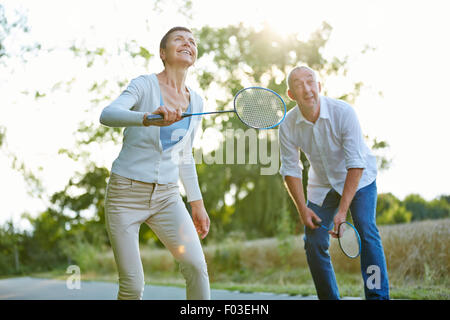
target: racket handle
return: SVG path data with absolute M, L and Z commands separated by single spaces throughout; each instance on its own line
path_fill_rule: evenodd
M 148 115 L 147 118 L 148 121 L 155 121 L 162 120 L 163 118 L 163 116 L 159 114 L 151 114 L 153 115 Z M 182 118 L 188 117 L 193 115 L 192 114 L 184 113 L 182 114 Z
M 320 223 L 314 220 L 313 219 L 313 223 L 317 226 L 322 228 L 328 231 L 329 231 L 329 229 Z
M 226 113 L 235 112 L 235 110 L 225 110 L 223 111 L 214 111 L 210 112 L 194 113 L 182 113 L 182 118 L 193 116 L 197 116 L 201 115 L 212 114 Z M 155 121 L 163 119 L 163 116 L 159 114 L 153 114 L 147 116 L 147 120 L 151 121 Z

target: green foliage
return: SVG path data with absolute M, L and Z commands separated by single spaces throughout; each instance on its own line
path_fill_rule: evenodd
M 27 53 L 35 52 L 41 48 L 41 46 L 38 42 L 32 43 L 21 42 L 19 47 L 14 47 L 14 42 L 9 43 L 8 47 L 6 39 L 12 36 L 17 36 L 17 34 L 27 34 L 30 30 L 26 15 L 20 12 L 15 12 L 8 15 L 4 5 L 0 3 L 0 64 L 6 65 L 6 59 L 15 56 L 19 57 L 25 62 Z
M 282 265 L 288 266 L 287 261 L 290 255 L 292 255 L 294 248 L 294 244 L 291 237 L 293 233 L 295 224 L 291 216 L 290 212 L 285 208 L 281 208 L 280 213 L 280 220 L 277 226 L 277 235 L 278 251 L 281 259 Z
M 18 58 L 26 63 L 28 54 L 37 52 L 42 47 L 37 43 L 28 43 L 28 40 L 16 41 L 7 41 L 12 37 L 27 34 L 30 30 L 26 16 L 20 12 L 13 12 L 7 11 L 4 5 L 0 3 L 0 64 L 5 66 L 5 72 L 13 72 L 13 64 L 9 64 L 9 58 Z M 19 157 L 8 149 L 6 135 L 6 127 L 0 124 L 0 146 L 7 157 L 11 161 L 11 165 L 13 169 L 21 173 L 25 179 L 29 194 L 33 196 L 40 197 L 43 191 L 43 187 L 39 179 Z M 37 97 L 42 97 L 41 93 L 36 92 Z
M 316 294 L 304 251 L 304 245 L 302 237 L 291 235 L 288 239 L 293 246 L 292 251 L 283 258 L 278 249 L 278 240 L 273 238 L 244 241 L 244 240 L 235 241 L 227 238 L 216 244 L 203 246 L 212 288 L 223 286 L 231 290 L 262 291 L 297 294 L 301 292 L 310 295 Z M 379 227 L 385 251 L 392 294 L 395 298 L 418 299 L 448 299 L 450 291 L 448 274 L 450 266 L 448 262 L 449 257 L 448 244 L 442 239 L 448 239 L 450 230 L 450 219 L 442 219 Z M 172 284 L 177 283 L 183 286 L 184 281 L 169 251 L 164 249 L 142 248 L 141 255 L 147 283 L 156 284 Z M 336 240 L 331 240 L 330 254 L 332 258 L 340 291 L 343 296 L 364 296 L 359 260 L 350 260 L 342 253 Z M 110 278 L 116 278 L 113 257 L 110 251 L 99 251 L 94 259 L 97 265 L 91 269 L 101 278 L 111 274 Z
M 400 200 L 390 193 L 378 195 L 377 210 L 377 223 L 382 224 L 391 224 L 422 220 L 447 218 L 450 217 L 450 197 L 447 195 L 442 195 L 430 201 L 427 201 L 417 194 L 410 194 L 402 201 Z
M 91 121 L 82 121 L 76 133 L 74 146 L 61 149 L 60 153 L 85 166 L 73 176 L 63 189 L 49 196 L 49 207 L 36 217 L 26 216 L 33 228 L 31 232 L 18 235 L 9 231 L 2 231 L 1 238 L 0 272 L 18 272 L 19 268 L 15 264 L 18 256 L 21 272 L 27 268 L 44 270 L 69 263 L 76 263 L 86 269 L 92 268 L 93 247 L 109 246 L 104 223 L 104 201 L 109 170 L 95 163 L 91 157 L 93 150 L 97 152 L 103 143 L 121 143 L 123 129 L 106 127 Z M 277 236 L 279 256 L 290 257 L 291 248 L 288 239 L 290 234 L 300 232 L 302 227 L 294 205 L 289 198 L 276 168 L 274 174 L 262 175 L 260 170 L 267 169 L 268 163 L 250 161 L 253 153 L 259 154 L 263 145 L 277 146 L 277 130 L 269 130 L 259 137 L 256 149 L 252 150 L 249 142 L 245 144 L 245 162 L 237 165 L 237 158 L 244 155 L 238 154 L 237 141 L 246 133 L 238 118 L 227 115 L 203 117 L 202 129 L 213 128 L 220 132 L 230 129 L 234 130 L 233 164 L 203 163 L 196 166 L 205 204 L 211 219 L 211 231 L 205 242 L 218 241 L 234 233 L 246 239 Z M 280 93 L 291 109 L 296 104 L 287 97 L 285 79 L 291 68 L 302 63 L 307 64 L 318 71 L 323 79 L 330 75 L 346 75 L 347 59 L 325 58 L 322 54 L 332 31 L 331 26 L 325 23 L 306 41 L 300 41 L 295 33 L 280 37 L 266 26 L 259 31 L 242 25 L 217 28 L 204 27 L 196 32 L 199 48 L 199 60 L 194 73 L 202 89 L 207 93 L 208 88 L 216 86 L 226 94 L 215 102 L 219 110 L 228 108 L 235 93 L 243 87 L 249 85 L 262 85 Z M 107 62 L 111 56 L 120 54 L 147 67 L 149 60 L 158 56 L 135 41 L 119 44 L 116 52 L 107 51 L 104 47 L 88 48 L 80 41 L 69 48 L 74 57 L 84 59 L 87 67 L 92 67 L 99 61 Z M 114 86 L 110 86 L 109 79 L 96 79 L 88 85 L 92 106 L 98 108 L 118 94 L 129 81 L 124 78 L 115 80 Z M 14 167 L 27 177 L 35 195 L 42 195 L 38 177 L 15 157 Z M 150 229 L 144 224 L 139 235 L 141 243 L 153 243 L 162 246 Z M 212 158 L 222 156 L 223 161 L 231 156 L 223 143 L 208 156 Z M 233 269 L 241 262 L 224 256 L 230 254 L 218 250 L 214 259 L 219 263 L 234 260 Z M 358 94 L 362 84 L 357 81 L 352 92 L 342 92 L 339 97 L 350 100 Z M 305 156 L 301 153 L 301 160 L 304 166 L 303 179 L 306 194 L 309 165 Z M 5 149 L 5 130 L 0 132 L 0 142 Z M 37 92 L 35 98 L 47 96 L 52 92 Z M 189 12 L 191 3 L 187 1 L 185 9 Z M 377 148 L 384 149 L 383 145 L 378 143 Z M 55 91 L 62 82 L 55 84 Z
M 377 224 L 390 224 L 403 223 L 410 222 L 412 217 L 412 213 L 405 208 L 404 204 L 398 199 L 390 193 L 378 195 L 377 206 L 377 214 L 376 218 Z
M 434 199 L 428 203 L 428 206 L 429 214 L 428 218 L 434 219 L 438 219 L 450 217 L 450 196 L 441 195 L 441 196 L 436 199 Z
M 5 127 L 0 125 L 0 148 L 2 147 L 6 134 L 6 129 Z
M 405 207 L 412 212 L 412 220 L 414 221 L 428 219 L 436 219 L 450 217 L 450 195 L 443 195 L 429 202 L 428 202 L 419 195 L 417 194 L 412 194 L 407 196 L 404 200 Z
M 29 271 L 29 267 L 40 271 L 50 270 L 55 267 L 61 265 L 61 263 L 67 261 L 63 251 L 64 247 L 62 241 L 65 237 L 65 225 L 68 220 L 53 210 L 49 209 L 38 216 L 34 218 L 27 216 L 27 218 L 32 225 L 34 229 L 32 234 L 28 233 L 24 233 L 21 243 L 20 256 L 21 263 L 25 266 L 24 271 Z
M 377 216 L 377 223 L 381 225 L 382 224 L 393 224 L 410 222 L 411 221 L 412 213 L 409 211 L 403 206 L 397 205 L 399 204 L 395 204 L 387 210 L 383 212 L 383 214 L 379 216 Z
M 142 57 L 146 60 L 149 60 L 153 55 L 145 48 L 141 46 L 139 48 L 139 52 L 135 53 L 132 53 L 131 55 L 133 58 L 137 56 L 141 56 Z
M 21 271 L 21 267 L 19 257 L 19 251 L 22 246 L 22 242 L 23 236 L 15 230 L 13 223 L 9 221 L 2 227 L 0 227 L 0 275 L 7 274 L 13 274 L 17 273 Z
M 0 125 L 0 149 L 2 152 L 11 163 L 11 168 L 21 173 L 26 183 L 27 193 L 31 196 L 38 198 L 42 198 L 42 194 L 44 190 L 42 183 L 38 176 L 26 165 L 24 161 L 20 159 L 17 155 L 10 151 L 8 147 L 6 132 L 6 127 Z
M 378 154 L 378 151 L 385 151 L 389 148 L 389 144 L 385 141 L 380 141 L 379 142 L 377 138 L 373 138 L 372 144 L 371 148 L 375 155 L 377 160 L 377 166 L 379 170 L 380 171 L 387 170 L 389 167 L 391 163 L 391 159 L 388 159 L 386 156 Z
M 51 203 L 56 204 L 61 212 L 68 208 L 75 213 L 78 219 L 82 210 L 88 209 L 93 205 L 98 213 L 104 207 L 104 200 L 106 189 L 106 180 L 109 175 L 109 171 L 105 168 L 92 167 L 87 173 L 71 179 L 65 189 L 54 194 L 50 199 Z M 72 192 L 78 195 L 71 196 Z M 103 215 L 99 215 L 100 219 Z
M 73 243 L 73 245 L 66 247 L 64 251 L 70 258 L 70 263 L 79 266 L 82 271 L 86 271 L 93 270 L 98 266 L 99 262 L 96 258 L 98 254 L 98 247 L 91 244 L 84 240 L 80 239 L 80 241 Z
M 420 195 L 414 194 L 410 194 L 412 195 L 407 196 L 404 201 L 407 208 L 412 212 L 413 212 L 413 220 L 422 220 L 426 218 L 427 214 L 427 204 L 425 199 L 423 199 Z
M 239 90 L 248 85 L 260 85 L 278 92 L 288 104 L 289 110 L 296 104 L 287 97 L 286 76 L 295 65 L 306 64 L 318 71 L 323 79 L 330 75 L 346 74 L 347 59 L 335 58 L 328 60 L 321 54 L 330 36 L 332 29 L 329 24 L 325 23 L 306 41 L 300 41 L 295 33 L 281 37 L 266 25 L 259 31 L 242 25 L 219 28 L 204 27 L 197 31 L 199 63 L 202 59 L 213 60 L 214 66 L 197 67 L 195 71 L 201 87 L 207 92 L 209 87 L 220 87 L 225 94 L 226 99 L 215 99 L 218 109 L 230 108 L 232 98 Z M 284 218 L 280 214 L 280 207 L 286 207 L 290 221 L 299 221 L 295 207 L 287 196 L 282 180 L 276 171 L 269 175 L 261 175 L 262 163 L 252 164 L 248 158 L 245 164 L 201 164 L 197 166 L 199 180 L 207 208 L 212 217 L 213 230 L 224 232 L 239 229 L 245 232 L 248 238 L 269 237 L 276 235 L 278 226 Z M 241 122 L 236 117 L 222 116 L 203 117 L 203 128 L 215 128 L 220 132 L 230 129 L 236 130 L 242 128 Z M 259 141 L 270 145 L 277 142 L 277 130 L 271 130 L 266 136 L 258 137 Z M 303 152 L 300 157 L 304 167 L 303 178 L 305 194 L 308 177 L 309 164 Z M 228 159 L 229 152 L 237 153 L 236 145 L 231 151 L 222 144 L 213 154 L 223 155 L 221 159 Z M 342 93 L 340 98 L 349 99 L 357 95 L 362 84 L 357 82 L 354 92 Z M 248 143 L 245 147 L 245 154 L 250 155 L 252 151 Z M 232 207 L 224 200 L 232 195 Z M 259 154 L 261 142 L 254 152 Z M 235 138 L 239 140 L 239 132 L 235 131 Z M 298 224 L 295 229 L 301 228 Z
M 377 224 L 392 224 L 410 222 L 412 217 L 412 213 L 406 209 L 405 205 L 391 193 L 378 194 L 377 207 Z
M 217 247 L 214 252 L 212 260 L 216 272 L 228 272 L 236 270 L 242 270 L 242 265 L 240 256 L 240 252 L 238 248 L 234 246 L 230 246 L 228 247 Z

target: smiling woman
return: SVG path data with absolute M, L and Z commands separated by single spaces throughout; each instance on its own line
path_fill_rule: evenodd
M 176 27 L 169 30 L 162 39 L 160 45 L 160 56 L 164 66 L 163 71 L 157 74 L 143 75 L 132 80 L 120 96 L 102 111 L 100 122 L 106 126 L 117 127 L 125 127 L 122 150 L 112 166 L 105 202 L 105 217 L 106 225 L 119 273 L 119 299 L 141 299 L 144 287 L 144 275 L 139 250 L 139 231 L 141 224 L 145 222 L 153 231 L 180 264 L 180 268 L 186 280 L 188 299 L 210 299 L 209 279 L 205 259 L 197 232 L 203 239 L 208 234 L 210 221 L 203 203 L 192 152 L 188 158 L 180 157 L 178 162 L 174 161 L 173 156 L 184 151 L 186 145 L 191 151 L 193 138 L 200 123 L 200 119 L 181 119 L 181 113 L 190 109 L 194 112 L 201 112 L 203 108 L 202 97 L 185 85 L 187 71 L 197 59 L 197 50 L 195 41 L 191 31 L 184 27 Z M 187 197 L 192 209 L 192 220 L 180 195 L 177 182 L 179 178 L 183 184 Z M 148 121 L 147 117 L 150 113 L 163 115 L 163 120 Z M 174 139 L 175 131 L 185 133 Z

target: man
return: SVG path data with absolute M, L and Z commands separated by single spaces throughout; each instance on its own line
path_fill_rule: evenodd
M 284 122 L 280 125 L 279 134 L 281 157 L 280 173 L 283 177 L 288 191 L 296 206 L 300 217 L 305 227 L 305 249 L 309 266 L 319 299 L 336 299 L 340 297 L 334 272 L 329 255 L 329 234 L 336 238 L 338 225 L 346 220 L 347 211 L 350 209 L 355 226 L 361 236 L 361 267 L 366 299 L 389 299 L 389 288 L 386 264 L 380 236 L 375 221 L 377 195 L 376 182 L 377 168 L 375 158 L 365 143 L 356 114 L 352 107 L 345 102 L 320 95 L 321 87 L 313 70 L 305 66 L 293 68 L 288 77 L 288 96 L 298 104 L 289 111 Z M 302 165 L 299 159 L 299 148 L 305 153 L 311 165 L 307 189 L 308 200 L 306 203 L 302 185 Z M 329 232 L 317 226 L 319 222 L 329 229 L 334 228 Z

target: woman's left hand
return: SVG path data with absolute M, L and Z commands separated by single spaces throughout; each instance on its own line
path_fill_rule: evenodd
M 210 220 L 206 210 L 203 203 L 203 200 L 198 200 L 196 201 L 190 202 L 190 203 L 192 210 L 192 216 L 195 227 L 202 240 L 203 239 L 208 235 L 210 224 Z

